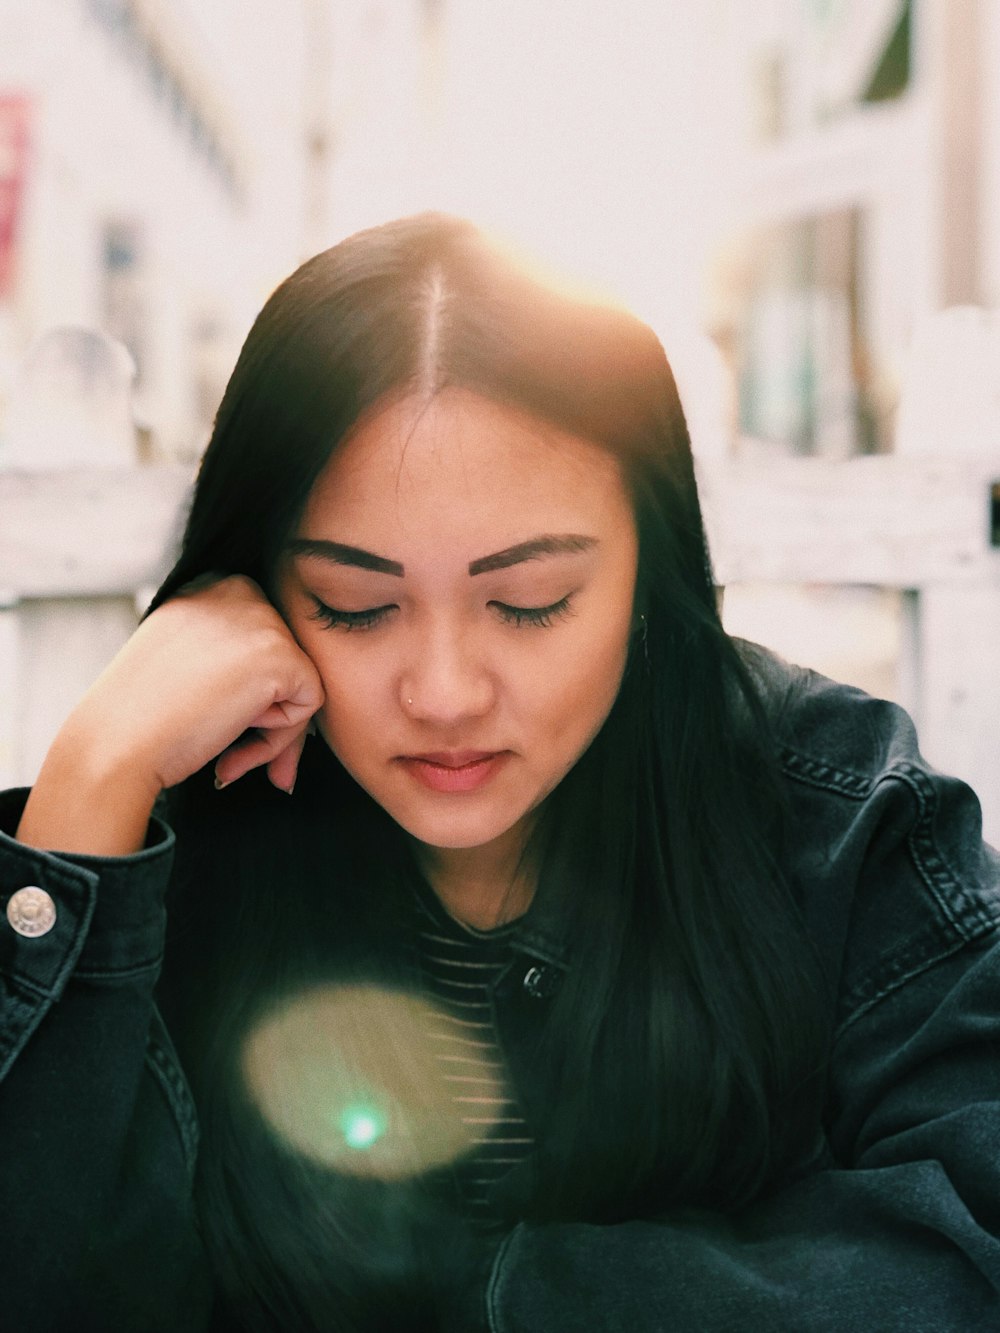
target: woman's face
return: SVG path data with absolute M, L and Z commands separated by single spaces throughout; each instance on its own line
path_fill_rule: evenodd
M 596 446 L 528 415 L 463 390 L 446 389 L 429 401 L 408 398 L 369 417 L 334 455 L 316 483 L 281 571 L 280 600 L 290 626 L 322 677 L 327 699 L 316 720 L 321 734 L 356 781 L 413 837 L 433 848 L 478 848 L 529 827 L 533 813 L 590 744 L 614 703 L 624 669 L 632 621 L 638 543 L 631 506 L 614 458 Z

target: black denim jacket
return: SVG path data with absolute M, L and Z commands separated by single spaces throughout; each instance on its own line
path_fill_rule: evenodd
M 519 1223 L 484 1250 L 481 1280 L 467 1286 L 441 1320 L 450 1333 L 628 1329 L 629 1333 L 976 1333 L 1000 1329 L 1000 858 L 981 842 L 979 805 L 967 786 L 931 771 L 918 752 L 911 722 L 900 709 L 762 654 L 753 656 L 783 745 L 782 760 L 794 813 L 790 872 L 832 987 L 832 1048 L 822 1150 L 801 1177 L 735 1216 L 639 1220 L 611 1226 Z M 0 907 L 25 884 L 42 887 L 56 905 L 56 924 L 44 935 L 24 935 L 0 921 L 0 1324 L 17 1332 L 168 1329 L 199 1333 L 212 1327 L 212 1279 L 198 1237 L 190 1193 L 198 1130 L 186 1082 L 153 1001 L 166 927 L 163 901 L 174 849 L 171 831 L 154 821 L 147 850 L 119 860 L 46 854 L 11 839 L 26 793 L 0 795 Z M 568 964 L 556 924 L 533 910 L 520 928 L 514 962 L 495 988 L 496 1015 L 501 1039 L 539 1012 Z

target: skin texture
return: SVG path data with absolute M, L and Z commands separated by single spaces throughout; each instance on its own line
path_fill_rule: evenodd
M 402 565 L 404 576 L 346 565 L 321 554 L 288 554 L 280 575 L 280 600 L 289 628 L 319 673 L 325 700 L 315 719 L 319 731 L 354 777 L 412 837 L 435 890 L 458 917 L 492 925 L 504 891 L 512 889 L 519 908 L 530 898 L 530 875 L 518 885 L 515 870 L 536 810 L 594 738 L 614 702 L 624 669 L 632 624 L 638 545 L 631 507 L 615 460 L 598 446 L 466 391 L 448 388 L 429 400 L 405 398 L 364 421 L 321 473 L 299 525 L 298 539 L 346 544 Z M 407 758 L 427 753 L 501 753 L 486 779 L 472 790 L 441 792 L 420 782 Z M 505 568 L 470 574 L 470 564 L 546 534 L 586 539 L 585 549 L 538 555 Z M 514 616 L 507 608 L 545 608 L 569 601 L 540 620 Z M 354 617 L 326 619 L 317 603 Z

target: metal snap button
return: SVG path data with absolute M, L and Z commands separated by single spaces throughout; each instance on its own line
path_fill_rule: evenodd
M 522 984 L 525 991 L 533 998 L 544 998 L 552 994 L 555 988 L 555 977 L 552 969 L 542 966 L 533 965 L 525 973 Z
M 26 886 L 16 891 L 9 899 L 6 910 L 7 920 L 15 932 L 26 937 L 37 937 L 49 933 L 56 921 L 56 908 L 52 898 L 46 891 L 36 886 Z

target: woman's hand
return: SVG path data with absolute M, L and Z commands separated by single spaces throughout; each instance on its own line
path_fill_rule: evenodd
M 323 703 L 323 688 L 315 667 L 257 585 L 241 575 L 210 582 L 199 581 L 151 613 L 73 711 L 53 743 L 26 808 L 17 836 L 24 842 L 60 850 L 120 854 L 141 848 L 153 803 L 161 791 L 178 783 L 217 757 L 216 780 L 222 786 L 263 764 L 273 785 L 291 792 L 310 720 Z
M 78 707 L 79 719 L 99 742 L 132 755 L 162 789 L 173 786 L 218 756 L 217 779 L 223 786 L 263 763 L 273 784 L 290 791 L 311 718 L 324 702 L 319 673 L 256 584 L 239 575 L 185 589 L 151 614 Z

